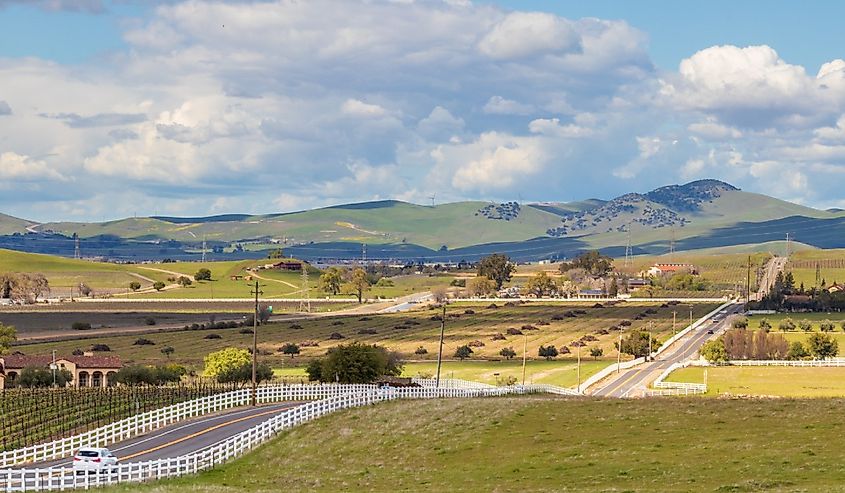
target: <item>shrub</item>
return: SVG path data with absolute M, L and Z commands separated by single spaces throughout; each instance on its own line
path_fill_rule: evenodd
M 146 317 L 144 321 L 146 325 L 151 326 L 152 326 L 156 325 L 156 321 L 154 318 L 150 317 Z
M 204 336 L 204 339 L 209 340 L 214 340 L 223 339 L 221 338 L 223 337 L 218 334 L 208 334 Z
M 152 341 L 146 338 L 140 337 L 133 342 L 133 345 L 138 346 L 150 345 L 154 345 L 156 344 Z
M 570 354 L 571 354 L 571 352 L 568 346 L 564 346 L 559 349 L 559 355 Z
M 90 330 L 92 327 L 90 323 L 84 322 L 73 322 L 71 326 L 72 330 Z
M 363 335 L 373 335 L 378 333 L 375 329 L 369 329 L 366 328 L 358 330 L 358 334 Z
M 823 332 L 831 332 L 835 330 L 835 325 L 832 321 L 828 320 L 825 320 L 820 323 L 820 330 Z
M 538 350 L 538 355 L 545 358 L 546 360 L 550 360 L 558 356 L 559 352 L 553 345 L 545 346 L 541 345 Z
M 805 319 L 798 322 L 798 327 L 804 332 L 811 332 L 812 330 L 812 323 L 808 320 Z
M 542 326 L 546 326 L 550 325 L 550 322 L 540 319 L 542 320 L 537 321 L 536 324 L 537 325 Z
M 759 325 L 760 330 L 763 330 L 768 332 L 772 328 L 771 323 L 766 319 L 764 318 L 760 320 Z
M 792 320 L 792 319 L 787 317 L 779 323 L 778 328 L 782 331 L 794 331 L 796 328 L 796 324 Z M 768 331 L 768 329 L 763 327 L 763 321 L 761 321 L 761 329 Z
M 736 320 L 735 320 L 732 325 L 734 329 L 747 329 L 748 325 L 748 319 L 746 318 L 740 318 Z
M 514 328 L 508 328 L 506 332 L 509 335 L 523 335 L 523 333 L 521 330 Z
M 353 342 L 349 344 L 342 344 L 329 350 L 325 357 L 311 361 L 306 369 L 310 380 L 318 380 L 324 382 L 338 382 L 348 384 L 364 384 L 371 383 L 383 376 L 397 376 L 401 374 L 403 365 L 398 353 L 389 351 L 384 347 Z
M 424 355 L 428 353 L 427 349 L 422 346 L 420 346 L 415 350 L 415 354 L 418 355 Z
M 592 306 L 592 308 L 600 309 L 605 307 L 604 306 L 604 305 L 600 304 L 602 303 L 597 303 Z
M 205 268 L 200 268 L 196 273 L 193 278 L 197 281 L 203 281 L 201 280 L 211 281 L 212 275 L 211 271 L 209 269 Z
M 484 347 L 485 345 L 485 343 L 479 340 L 476 340 L 469 342 L 467 345 L 474 348 L 480 347 Z
M 242 334 L 246 335 L 248 334 L 250 335 L 254 333 L 254 331 L 252 328 L 248 327 L 244 327 L 239 330 L 240 335 L 241 334 Z
M 344 322 L 339 320 L 336 320 L 331 323 L 332 326 L 339 326 L 344 325 Z
M 507 338 L 501 333 L 497 333 L 492 336 L 492 340 L 496 341 L 499 340 L 506 340 Z
M 92 344 L 91 348 L 89 349 L 94 352 L 110 352 L 111 350 L 109 346 L 105 344 Z
M 535 330 L 538 330 L 535 326 L 528 324 L 521 326 L 522 331 L 523 330 L 531 331 Z
M 338 340 L 345 339 L 345 336 L 338 332 L 333 332 L 329 337 L 330 340 Z
M 156 281 L 153 285 L 153 287 L 156 291 L 160 291 L 164 289 L 166 286 L 164 282 L 160 281 Z
M 495 309 L 499 308 L 497 304 L 493 303 L 492 303 L 485 308 L 491 309 Z
M 623 320 L 619 322 L 619 326 L 627 327 L 632 325 L 632 322 L 629 320 Z
M 505 358 L 505 359 L 509 360 L 516 356 L 516 353 L 512 347 L 507 347 L 500 350 L 499 354 Z
M 293 324 L 288 328 L 295 330 L 302 330 L 303 328 L 304 327 L 298 324 Z
M 454 356 L 458 358 L 462 361 L 468 358 L 473 354 L 473 350 L 467 345 L 462 345 L 457 348 L 454 354 Z
M 73 356 L 82 356 L 84 355 L 84 351 L 82 349 L 76 348 L 78 349 L 74 349 L 72 353 Z
M 471 315 L 475 314 L 475 311 L 471 309 L 468 309 L 464 311 L 465 316 L 466 315 Z
M 364 316 L 366 317 L 363 317 L 359 318 L 359 321 L 367 321 L 372 320 L 370 319 L 372 318 Z

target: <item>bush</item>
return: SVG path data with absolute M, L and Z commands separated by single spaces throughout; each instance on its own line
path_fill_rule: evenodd
M 254 334 L 254 330 L 252 328 L 248 327 L 244 327 L 239 330 L 239 334 L 250 335 Z
M 523 330 L 531 331 L 535 330 L 538 330 L 535 326 L 528 324 L 521 326 L 522 331 Z
M 71 326 L 72 330 L 80 330 L 78 331 L 86 330 L 90 330 L 92 327 L 90 323 L 84 322 L 73 322 Z
M 366 329 L 360 329 L 358 330 L 358 334 L 363 335 L 372 335 L 377 334 L 377 331 L 374 329 L 368 329 L 364 328 Z
M 558 351 L 555 346 L 551 345 L 549 346 L 545 346 L 541 345 L 538 350 L 538 355 L 545 358 L 546 360 L 550 360 L 558 356 Z
M 796 329 L 796 325 L 791 318 L 787 317 L 779 323 L 778 328 L 782 331 L 793 331 Z M 763 322 L 766 320 L 761 320 L 761 329 L 768 331 L 768 329 L 763 327 Z
M 339 320 L 336 320 L 331 323 L 332 326 L 339 326 L 344 325 L 344 322 Z
M 475 314 L 475 311 L 471 309 L 466 309 L 464 312 L 465 315 L 471 315 Z
M 422 346 L 421 346 L 416 349 L 414 354 L 419 355 L 424 355 L 428 353 L 427 349 Z
M 22 370 L 18 378 L 15 382 L 17 386 L 29 388 L 45 388 L 53 385 L 53 371 L 47 368 L 39 367 L 27 367 Z M 64 387 L 73 380 L 72 374 L 66 370 L 60 370 L 55 372 L 55 382 L 58 387 Z
M 469 342 L 467 345 L 474 348 L 483 347 L 485 346 L 484 342 L 483 342 L 479 340 L 476 340 Z
M 211 271 L 209 269 L 205 268 L 200 268 L 196 273 L 193 278 L 197 281 L 203 281 L 201 280 L 211 281 L 212 275 Z
M 502 349 L 499 353 L 502 356 L 506 359 L 509 360 L 516 356 L 516 353 L 512 347 L 507 347 Z
M 499 340 L 505 340 L 507 339 L 506 336 L 501 333 L 497 333 L 492 336 L 492 340 L 496 341 Z
M 338 332 L 333 332 L 329 337 L 330 340 L 338 340 L 345 339 L 345 336 Z
M 835 325 L 832 321 L 828 320 L 825 320 L 820 323 L 820 330 L 823 332 L 831 332 L 835 330 Z
M 357 320 L 361 321 L 370 321 L 371 319 L 372 318 L 368 317 L 364 316 L 366 317 L 362 317 Z
M 292 359 L 295 355 L 300 354 L 300 347 L 293 343 L 287 343 L 280 347 L 278 351 L 284 354 L 290 355 Z
M 152 341 L 146 338 L 141 337 L 141 338 L 136 339 L 133 343 L 133 345 L 138 346 L 150 345 L 154 345 L 156 344 Z
M 91 348 L 89 349 L 94 352 L 110 352 L 111 350 L 109 346 L 105 344 L 92 344 Z
M 728 361 L 728 355 L 722 338 L 706 342 L 702 347 L 699 354 L 706 360 L 711 363 L 723 363 Z
M 768 332 L 772 328 L 771 323 L 766 319 L 764 318 L 760 320 L 759 325 L 760 330 L 763 330 Z
M 223 339 L 221 338 L 223 337 L 218 334 L 208 334 L 204 336 L 204 339 L 209 340 L 214 340 Z
M 153 285 L 153 287 L 156 291 L 160 291 L 164 289 L 166 286 L 164 282 L 160 281 L 156 281 Z
M 746 318 L 742 318 L 735 320 L 732 325 L 734 329 L 747 329 L 748 325 L 748 319 Z
M 798 327 L 804 332 L 811 332 L 812 330 L 812 323 L 808 320 L 805 319 L 798 322 Z
M 462 361 L 465 359 L 469 358 L 474 351 L 467 345 L 462 345 L 457 348 L 453 356 L 458 358 Z
M 508 328 L 505 332 L 509 335 L 523 335 L 523 333 L 521 330 L 514 328 Z
M 144 321 L 146 325 L 151 326 L 152 326 L 156 325 L 156 321 L 154 318 L 150 317 L 146 317 Z
M 129 284 L 129 289 L 133 291 L 138 291 L 141 287 L 141 283 L 137 281 L 131 281 Z
M 293 330 L 302 330 L 303 328 L 304 327 L 298 324 L 291 324 L 289 328 Z

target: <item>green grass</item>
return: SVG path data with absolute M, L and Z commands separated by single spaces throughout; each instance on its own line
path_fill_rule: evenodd
M 791 318 L 793 322 L 797 325 L 799 321 L 808 320 L 812 325 L 814 331 L 819 331 L 819 325 L 822 321 L 829 320 L 836 324 L 836 331 L 842 331 L 842 322 L 845 322 L 845 314 L 841 313 L 801 313 L 789 314 L 780 313 L 771 315 L 755 315 L 748 318 L 748 328 L 752 330 L 759 330 L 761 321 L 766 320 L 770 323 L 773 331 L 780 332 L 778 329 L 780 323 L 787 318 Z
M 444 361 L 441 370 L 441 378 L 454 378 L 474 381 L 496 385 L 498 378 L 503 381 L 508 377 L 515 377 L 520 384 L 522 380 L 522 362 L 520 358 L 508 361 Z M 526 365 L 526 383 L 550 384 L 565 387 L 575 387 L 577 383 L 577 362 L 575 358 L 558 359 L 550 361 L 536 360 L 528 361 Z M 410 362 L 405 365 L 403 376 L 411 377 L 418 376 L 432 376 L 436 374 L 436 362 Z M 584 356 L 581 363 L 581 376 L 582 382 L 605 367 L 613 363 L 607 359 L 595 360 Z
M 679 310 L 677 330 L 684 325 L 686 306 L 676 308 L 644 303 L 622 303 L 614 307 L 594 308 L 588 303 L 529 303 L 522 305 L 495 308 L 465 303 L 449 307 L 445 336 L 444 353 L 450 359 L 458 346 L 476 341 L 482 342 L 485 346 L 474 348 L 473 359 L 500 359 L 499 353 L 502 348 L 511 347 L 520 355 L 526 338 L 530 357 L 536 358 L 539 345 L 554 345 L 559 349 L 590 333 L 598 340 L 588 343 L 588 348 L 599 347 L 604 350 L 604 358 L 615 361 L 616 355 L 612 345 L 618 339 L 618 332 L 598 333 L 625 320 L 633 321 L 630 329 L 652 329 L 660 341 L 672 335 L 672 310 Z M 275 323 L 259 328 L 259 348 L 266 359 L 275 367 L 303 366 L 302 359 L 323 355 L 328 348 L 338 344 L 353 341 L 382 345 L 416 359 L 435 359 L 441 323 L 430 318 L 438 313 L 432 309 L 406 313 L 358 316 L 324 317 L 284 323 Z M 49 354 L 54 348 L 61 354 L 68 354 L 78 348 L 84 349 L 93 344 L 106 344 L 126 361 L 152 363 L 161 362 L 160 346 L 171 345 L 175 350 L 172 360 L 198 367 L 207 353 L 226 347 L 249 347 L 252 341 L 251 334 L 241 334 L 239 329 L 169 331 L 145 336 L 155 342 L 156 346 L 134 346 L 137 335 L 98 337 L 83 340 L 33 344 L 18 347 L 27 354 Z M 276 350 L 286 342 L 317 342 L 317 347 L 302 347 L 302 355 L 292 360 Z M 493 335 L 532 324 L 540 330 L 524 330 L 525 335 L 507 335 L 505 340 L 492 340 Z M 575 309 L 584 309 L 587 314 L 555 321 L 551 317 Z M 715 303 L 694 304 L 695 317 L 699 317 L 713 309 Z M 657 313 L 640 320 L 633 319 L 649 307 L 657 309 Z M 422 345 L 429 352 L 423 357 L 414 356 L 415 350 Z M 331 340 L 330 335 L 336 331 L 345 337 L 340 340 Z M 210 333 L 218 334 L 222 339 L 204 339 Z M 375 330 L 376 334 L 360 334 L 361 329 Z M 581 355 L 585 361 L 589 359 L 586 348 Z M 550 325 L 537 325 L 540 320 L 546 320 Z M 291 328 L 295 322 L 301 329 Z
M 830 249 L 828 250 L 810 250 L 797 252 L 791 256 L 786 269 L 793 274 L 797 286 L 804 285 L 807 289 L 816 286 L 816 265 L 818 265 L 821 279 L 825 281 L 828 287 L 835 282 L 841 283 L 845 282 L 845 249 Z
M 624 259 L 616 259 L 615 264 L 622 272 L 634 276 L 657 263 L 688 263 L 698 267 L 701 278 L 711 285 L 709 292 L 722 292 L 728 290 L 732 290 L 737 286 L 744 287 L 746 283 L 748 260 L 751 256 L 751 276 L 752 290 L 756 289 L 756 269 L 770 259 L 772 254 L 762 253 L 701 254 L 680 252 L 673 255 L 651 255 L 634 257 L 630 266 L 626 268 L 624 264 Z
M 837 367 L 712 367 L 707 369 L 708 395 L 715 396 L 725 394 L 738 395 L 793 397 L 845 397 L 845 368 Z M 705 369 L 700 367 L 688 367 L 671 373 L 668 381 L 703 383 Z
M 832 442 L 845 431 L 841 416 L 844 400 L 764 400 L 666 399 L 618 400 L 568 399 L 540 397 L 398 401 L 338 412 L 284 432 L 277 439 L 242 458 L 199 475 L 144 485 L 125 485 L 105 491 L 195 492 L 356 491 L 443 491 L 466 492 L 491 491 L 656 492 L 845 491 L 845 450 Z

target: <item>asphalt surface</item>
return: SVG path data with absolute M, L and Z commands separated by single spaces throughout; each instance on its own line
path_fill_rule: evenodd
M 276 404 L 259 406 L 255 408 L 239 408 L 221 413 L 175 424 L 122 442 L 112 444 L 107 447 L 118 457 L 120 463 L 136 462 L 175 457 L 200 450 L 248 429 L 284 411 L 302 404 L 302 402 L 288 402 Z M 31 468 L 35 467 L 42 468 L 51 467 L 72 466 L 72 458 L 66 458 L 60 460 L 23 465 L 21 467 Z
M 776 279 L 777 274 L 784 271 L 788 261 L 788 257 L 772 257 L 764 268 L 762 278 L 760 282 L 758 293 L 756 295 L 756 300 L 759 301 L 768 294 Z
M 706 341 L 717 336 L 721 332 L 729 328 L 729 316 L 742 311 L 743 307 L 742 303 L 734 303 L 723 310 L 724 314 L 718 313 L 682 339 L 674 344 L 671 348 L 659 355 L 656 360 L 647 362 L 630 369 L 623 370 L 611 379 L 591 395 L 606 397 L 625 397 L 634 396 L 640 391 L 645 389 L 660 373 L 673 364 L 683 361 L 693 356 Z

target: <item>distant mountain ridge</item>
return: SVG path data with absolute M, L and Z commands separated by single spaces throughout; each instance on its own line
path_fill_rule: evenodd
M 643 193 L 628 193 L 610 200 L 590 199 L 577 202 L 547 202 L 537 203 L 468 201 L 423 206 L 393 199 L 346 204 L 295 212 L 257 215 L 225 214 L 203 217 L 136 217 L 100 223 L 53 222 L 41 224 L 0 214 L 0 247 L 33 251 L 50 248 L 49 253 L 73 255 L 71 236 L 77 233 L 89 250 L 103 256 L 128 257 L 121 252 L 138 252 L 138 258 L 159 254 L 181 258 L 199 254 L 204 241 L 213 255 L 263 255 L 262 250 L 281 247 L 301 251 L 303 255 L 353 257 L 363 254 L 361 244 L 372 245 L 367 251 L 412 258 L 445 258 L 460 254 L 473 256 L 499 247 L 527 259 L 570 256 L 582 249 L 623 250 L 629 242 L 635 251 L 659 252 L 670 247 L 690 249 L 775 241 L 789 231 L 797 241 L 806 241 L 808 245 L 845 247 L 845 236 L 831 236 L 845 220 L 845 212 L 838 210 L 818 210 L 755 193 L 745 192 L 723 181 L 709 179 L 665 186 Z

